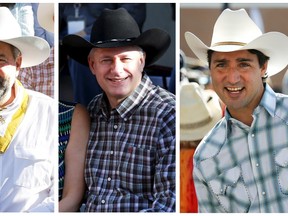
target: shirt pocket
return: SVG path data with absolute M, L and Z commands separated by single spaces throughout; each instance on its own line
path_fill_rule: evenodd
M 208 182 L 209 186 L 213 192 L 216 196 L 221 205 L 227 212 L 234 213 L 234 212 L 243 213 L 248 212 L 249 208 L 250 208 L 251 202 L 248 192 L 247 188 L 243 180 L 240 167 L 237 166 L 224 172 L 215 178 Z
M 280 189 L 283 194 L 288 195 L 288 148 L 283 148 L 277 153 L 276 153 L 275 157 L 276 169 L 278 181 Z
M 117 174 L 120 180 L 120 184 L 122 189 L 127 190 L 131 192 L 136 194 L 140 194 L 146 196 L 150 196 L 153 190 L 153 186 L 155 170 L 155 149 L 146 149 L 133 146 L 127 146 L 122 153 L 120 157 L 120 162 L 117 170 Z
M 15 148 L 15 164 L 13 172 L 14 184 L 17 186 L 23 187 L 29 189 L 33 189 L 34 193 L 40 191 L 48 187 L 52 182 L 52 175 L 53 169 L 51 161 L 46 157 L 48 157 L 43 151 L 36 148 Z

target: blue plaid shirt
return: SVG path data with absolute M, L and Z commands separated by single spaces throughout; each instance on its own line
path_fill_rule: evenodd
M 88 188 L 88 196 L 85 211 L 94 212 L 113 212 L 164 211 L 166 212 L 175 211 L 175 101 L 175 96 L 165 90 L 158 87 L 154 86 L 148 76 L 144 75 L 141 83 L 132 94 L 127 98 L 115 109 L 109 110 L 107 99 L 103 94 L 97 96 L 89 103 L 89 109 L 91 120 L 91 129 L 86 162 L 85 177 Z
M 259 106 L 254 110 L 253 115 L 254 120 L 250 127 L 234 119 L 226 112 L 225 116 L 210 132 L 202 141 L 198 147 L 194 156 L 194 169 L 193 174 L 198 200 L 199 212 L 236 212 L 240 213 L 245 212 L 288 212 L 288 97 L 281 94 L 277 94 L 270 88 L 268 84 L 265 84 L 265 91 Z

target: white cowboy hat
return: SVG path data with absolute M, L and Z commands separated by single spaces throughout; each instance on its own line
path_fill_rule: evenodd
M 212 39 L 210 47 L 206 46 L 197 36 L 190 32 L 185 32 L 185 38 L 188 45 L 198 58 L 207 64 L 207 51 L 212 50 L 220 52 L 230 52 L 240 50 L 255 49 L 260 51 L 270 58 L 268 62 L 267 75 L 271 76 L 279 72 L 287 66 L 288 62 L 288 38 L 285 34 L 278 32 L 270 32 L 263 34 L 244 9 L 233 11 L 229 9 L 225 9 L 218 18 L 214 26 Z
M 48 58 L 50 54 L 50 48 L 48 42 L 43 39 L 39 37 L 33 36 L 22 36 L 21 29 L 19 24 L 10 11 L 7 7 L 0 7 L 0 42 L 4 42 L 10 44 L 14 46 L 20 50 L 22 55 L 22 63 L 21 68 L 34 66 L 40 64 Z
M 54 33 L 54 4 L 52 3 L 39 3 L 38 9 L 37 11 L 37 15 L 38 21 L 40 25 L 41 26 L 46 30 L 50 32 Z
M 215 92 L 211 90 L 205 90 L 200 87 L 197 82 L 191 82 L 180 85 L 180 141 L 194 141 L 201 140 L 215 125 L 222 117 L 222 110 L 219 102 L 219 98 Z

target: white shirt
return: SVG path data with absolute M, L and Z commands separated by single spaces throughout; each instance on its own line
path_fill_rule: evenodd
M 54 183 L 55 179 L 54 174 L 55 156 L 57 143 L 55 131 L 57 132 L 57 106 L 53 99 L 43 94 L 33 91 L 27 90 L 29 96 L 28 107 L 26 113 L 15 134 L 10 145 L 5 153 L 0 154 L 0 212 L 54 212 Z M 23 93 L 21 88 L 18 88 L 16 97 L 12 104 L 8 106 L 5 110 L 1 111 L 1 115 L 13 108 L 15 104 L 19 106 L 22 100 Z M 0 124 L 0 131 L 6 126 Z

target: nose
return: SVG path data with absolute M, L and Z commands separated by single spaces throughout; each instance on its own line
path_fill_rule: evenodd
M 120 74 L 123 70 L 123 64 L 120 59 L 116 58 L 112 61 L 114 62 L 111 64 L 111 72 L 116 74 Z
M 234 84 L 240 81 L 240 74 L 238 70 L 236 68 L 233 67 L 229 68 L 229 69 L 227 73 L 227 79 L 229 83 Z

